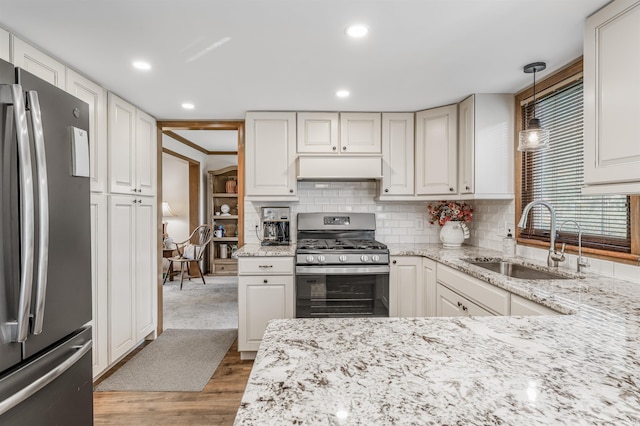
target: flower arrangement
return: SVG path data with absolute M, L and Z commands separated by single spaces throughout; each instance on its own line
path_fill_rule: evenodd
M 473 210 L 471 206 L 463 202 L 461 203 L 448 201 L 441 201 L 434 205 L 428 205 L 429 220 L 430 224 L 436 224 L 442 226 L 447 222 L 452 221 L 471 222 L 473 215 Z

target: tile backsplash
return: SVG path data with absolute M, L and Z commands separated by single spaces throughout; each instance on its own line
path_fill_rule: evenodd
M 405 243 L 412 244 L 439 243 L 439 225 L 429 225 L 427 211 L 428 202 L 378 202 L 374 200 L 378 193 L 376 182 L 371 181 L 359 182 L 319 182 L 303 181 L 298 183 L 299 202 L 291 203 L 257 202 L 245 201 L 245 243 L 260 243 L 255 231 L 260 222 L 260 208 L 269 206 L 289 206 L 291 211 L 292 238 L 295 242 L 296 220 L 298 212 L 367 212 L 376 214 L 376 239 L 384 243 Z M 465 244 L 501 251 L 503 239 L 509 228 L 515 234 L 515 204 L 513 200 L 474 200 L 466 202 L 474 208 L 474 219 L 469 225 L 471 236 Z M 640 267 L 597 259 L 591 259 L 591 272 L 640 283 Z M 542 260 L 546 259 L 547 250 L 528 247 L 517 246 L 517 254 L 525 257 Z M 567 255 L 567 265 L 576 267 L 576 256 Z

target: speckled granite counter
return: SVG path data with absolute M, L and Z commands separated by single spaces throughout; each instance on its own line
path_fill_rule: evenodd
M 469 247 L 458 250 L 443 250 L 438 246 L 418 247 L 390 247 L 392 254 L 422 255 L 495 284 L 512 292 L 574 314 L 537 317 L 411 318 L 368 319 L 278 320 L 270 322 L 252 371 L 236 420 L 236 425 L 331 424 L 395 425 L 414 424 L 509 424 L 518 425 L 579 424 L 640 424 L 640 285 L 590 274 L 578 279 L 533 281 L 511 279 L 460 260 L 475 257 L 499 257 L 501 253 Z
M 263 246 L 256 244 L 247 244 L 243 246 L 233 254 L 233 258 L 246 257 L 276 256 L 295 256 L 296 244 L 291 244 L 287 246 Z

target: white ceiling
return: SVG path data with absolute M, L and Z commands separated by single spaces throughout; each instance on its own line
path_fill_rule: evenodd
M 495 92 L 513 93 L 532 83 L 530 75 L 523 74 L 522 66 L 533 61 L 546 61 L 549 67 L 538 76 L 543 77 L 582 55 L 583 20 L 609 0 L 189 0 L 0 0 L 0 25 L 36 45 L 157 118 L 162 119 L 242 119 L 247 110 L 411 111 L 457 102 L 470 93 Z M 369 26 L 369 35 L 363 39 L 350 39 L 344 35 L 345 26 L 358 22 Z M 149 60 L 154 68 L 146 73 L 134 70 L 130 64 L 137 59 Z M 348 99 L 336 99 L 335 92 L 344 87 L 352 92 Z M 195 110 L 183 110 L 182 102 L 194 102 Z

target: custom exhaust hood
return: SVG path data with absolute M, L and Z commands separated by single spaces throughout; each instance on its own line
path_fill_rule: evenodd
M 382 179 L 382 158 L 371 156 L 343 156 L 339 157 L 333 156 L 305 156 L 299 155 L 297 161 L 297 180 L 378 180 Z

